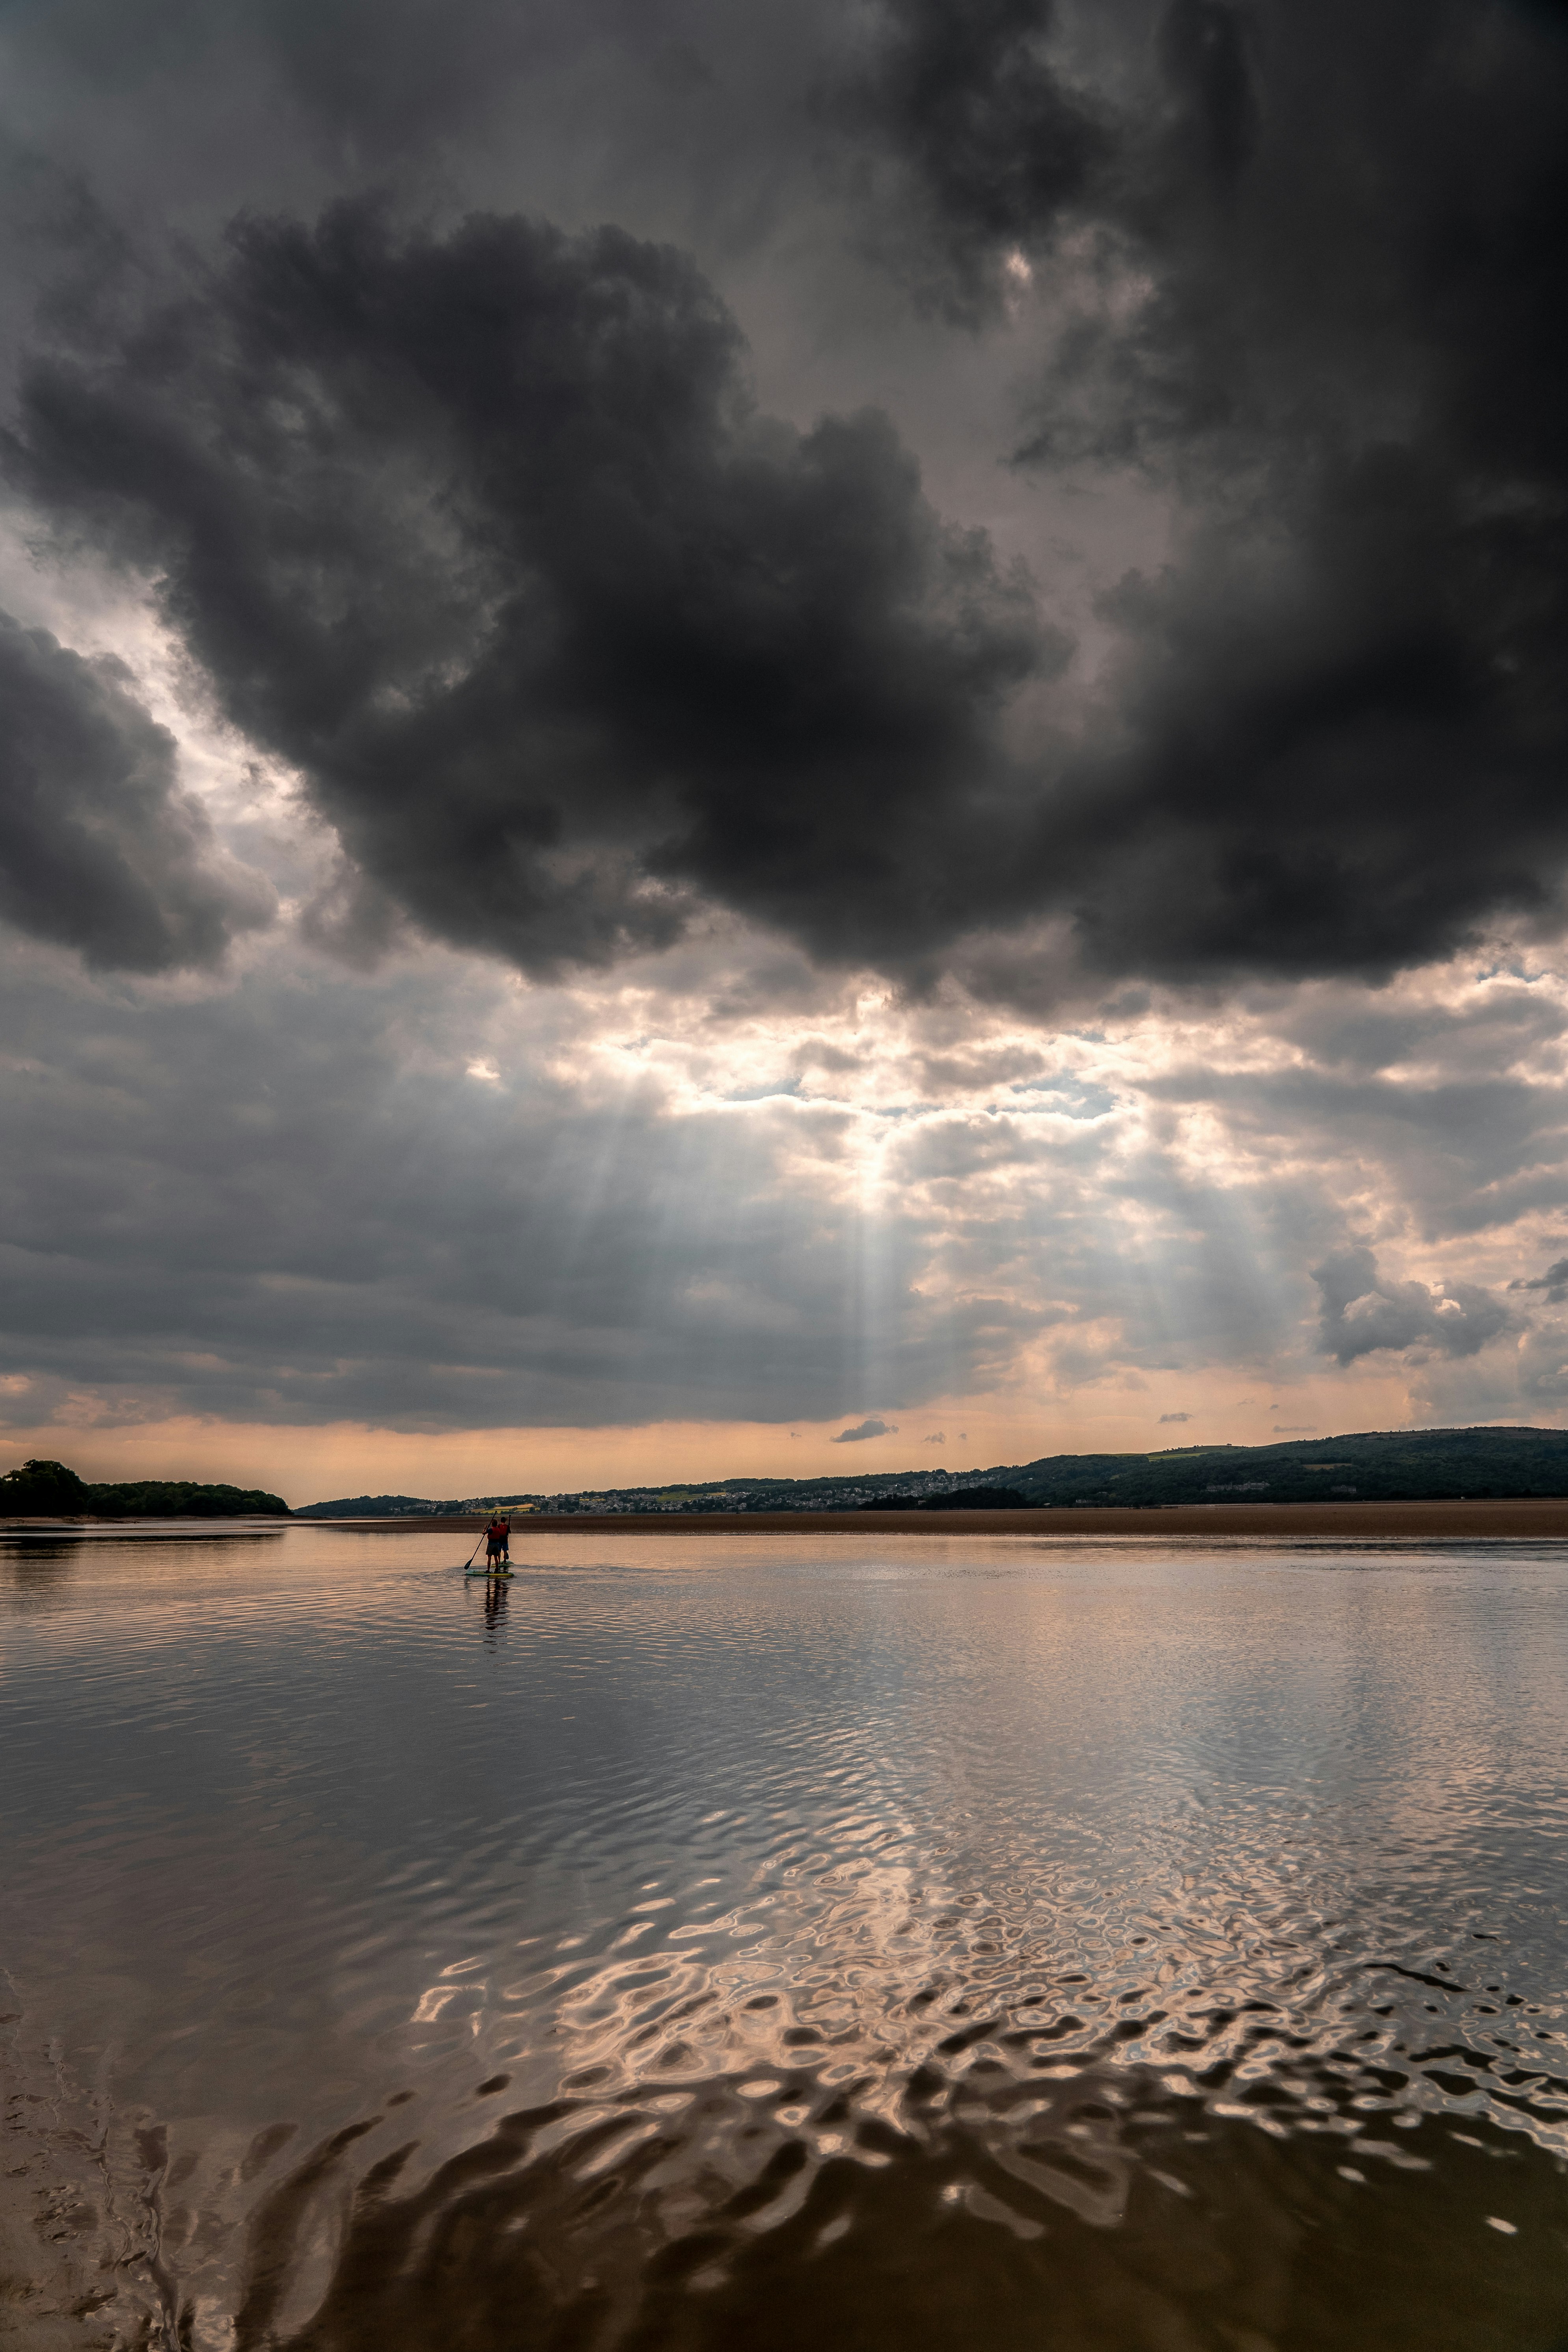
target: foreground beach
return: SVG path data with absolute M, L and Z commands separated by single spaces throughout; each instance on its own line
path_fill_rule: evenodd
M 987 1535 L 1244 1538 L 1312 1537 L 1331 1540 L 1384 1538 L 1437 1540 L 1495 1538 L 1542 1539 L 1568 1538 L 1568 1496 L 1394 1502 L 1178 1506 L 1142 1509 L 1106 1507 L 991 1510 L 656 1514 L 520 1514 L 511 1520 L 514 1541 L 531 1535 L 702 1534 L 865 1535 L 870 1530 L 931 1537 Z M 368 1533 L 480 1531 L 484 1514 L 422 1517 L 317 1522 Z

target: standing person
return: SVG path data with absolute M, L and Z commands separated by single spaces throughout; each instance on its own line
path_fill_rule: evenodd
M 496 1570 L 503 1566 L 510 1567 L 510 1523 L 498 1508 L 493 1514 L 486 1530 L 487 1568 Z

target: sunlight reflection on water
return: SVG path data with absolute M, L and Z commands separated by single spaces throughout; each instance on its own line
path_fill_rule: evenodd
M 10 2191 L 0 2243 L 38 2345 L 158 2339 L 205 2347 L 685 2346 L 1047 2344 L 1068 2347 L 1557 2347 L 1568 2340 L 1564 1556 L 1552 1546 L 1233 1544 L 889 1536 L 548 1538 L 500 1592 L 458 1579 L 453 1538 L 294 1528 L 281 1535 L 0 1543 L 0 1688 Z

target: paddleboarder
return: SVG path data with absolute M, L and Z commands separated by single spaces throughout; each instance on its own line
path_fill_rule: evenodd
M 495 1570 L 510 1566 L 510 1522 L 498 1509 L 493 1514 L 486 1530 L 486 1548 L 487 1568 Z

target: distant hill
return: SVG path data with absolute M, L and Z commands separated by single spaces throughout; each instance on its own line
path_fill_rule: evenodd
M 1511 1427 L 1363 1433 L 1254 1447 L 1185 1448 L 1152 1454 L 1051 1455 L 1018 1468 L 984 1473 L 986 1482 L 1013 1485 L 1035 1505 L 1134 1507 L 1247 1500 L 1283 1503 L 1331 1499 L 1420 1500 L 1568 1496 L 1568 1432 Z
M 1190 1446 L 1156 1452 L 1047 1455 L 1028 1463 L 958 1474 L 927 1468 L 800 1479 L 751 1478 L 511 1498 L 511 1507 L 559 1513 L 663 1513 L 688 1515 L 741 1511 L 1139 1507 L 1235 1501 L 1405 1500 L 1568 1496 L 1568 1431 L 1513 1426 L 1360 1433 L 1257 1446 Z M 437 1516 L 491 1505 L 390 1495 L 352 1496 L 315 1503 L 291 1513 L 276 1494 L 188 1481 L 85 1482 L 61 1464 L 35 1459 L 0 1477 L 0 1516 L 200 1517 L 275 1516 L 308 1519 Z
M 0 1477 L 0 1516 L 86 1516 L 117 1517 L 231 1517 L 244 1516 L 291 1516 L 283 1499 L 262 1490 L 243 1490 L 230 1485 L 183 1481 L 84 1482 L 63 1464 L 35 1458 Z
M 1437 1500 L 1468 1497 L 1568 1496 L 1568 1431 L 1518 1426 L 1363 1433 L 1255 1446 L 1192 1446 L 1146 1453 L 1045 1455 L 1030 1463 L 956 1473 L 930 1469 L 849 1474 L 805 1479 L 752 1477 L 513 1498 L 513 1506 L 557 1513 L 706 1513 L 921 1508 L 1138 1507 L 1234 1501 Z M 440 1504 L 403 1496 L 363 1496 L 307 1506 L 296 1517 L 372 1517 L 475 1509 L 474 1502 Z
M 384 1495 L 357 1496 L 321 1502 L 298 1508 L 292 1515 L 297 1518 L 366 1517 L 447 1514 L 461 1510 L 463 1505 L 455 1501 L 440 1501 L 400 1496 Z

